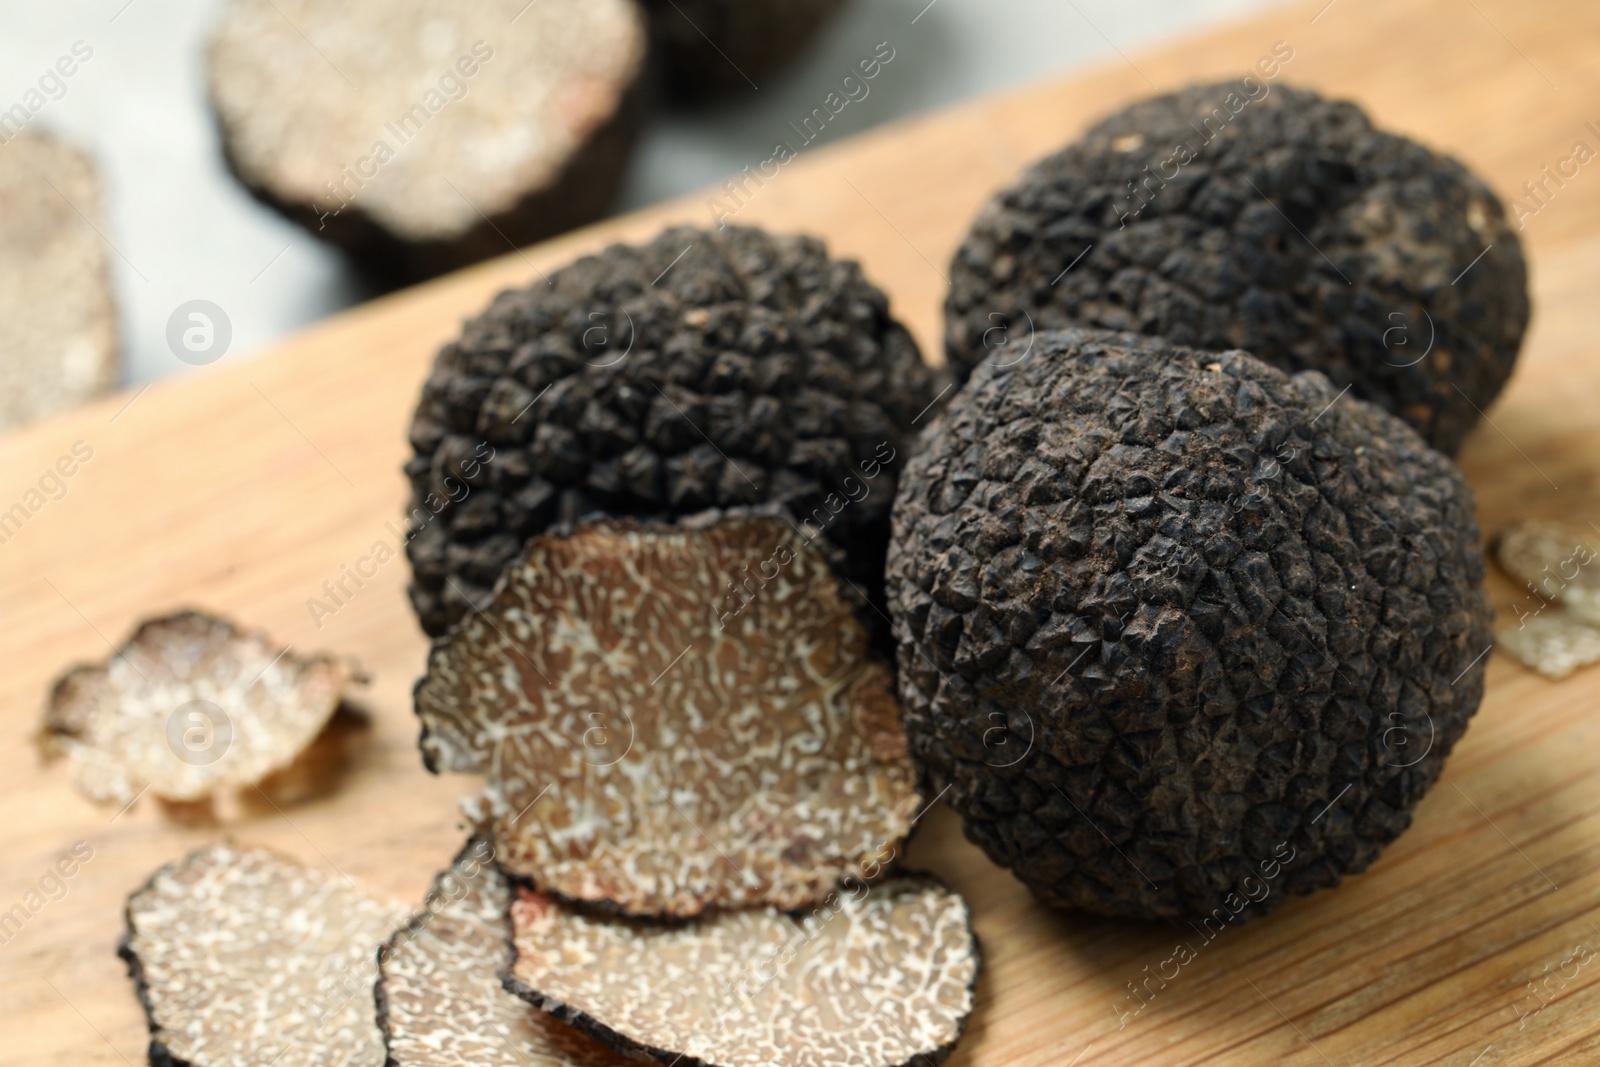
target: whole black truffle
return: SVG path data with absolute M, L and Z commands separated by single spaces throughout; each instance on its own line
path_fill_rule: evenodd
M 1453 464 L 1387 411 L 1345 396 L 1315 371 L 1290 377 L 1242 352 L 1207 353 L 1136 335 L 1077 329 L 1040 335 L 1032 357 L 1008 368 L 983 366 L 928 432 L 903 477 L 888 568 L 890 607 L 900 628 L 900 686 L 912 751 L 931 790 L 962 812 L 969 836 L 1047 902 L 1108 915 L 1234 921 L 1363 870 L 1403 829 L 1481 700 L 1491 612 L 1480 585 L 1485 570 L 1471 491 Z
M 1285 371 L 1312 369 L 1406 419 L 1437 447 L 1452 454 L 1510 375 L 1529 315 L 1526 270 L 1518 240 L 1494 194 L 1460 164 L 1402 137 L 1376 130 L 1354 104 L 1251 80 L 1189 88 L 1136 104 L 1098 123 L 1080 142 L 1039 163 L 985 207 L 952 264 L 946 339 L 949 361 L 961 376 L 980 362 L 1006 363 L 1025 347 L 1021 334 L 1076 324 L 1139 332 L 1206 349 L 1243 348 Z
M 843 574 L 880 603 L 891 504 L 916 421 L 939 396 L 942 383 L 855 262 L 832 260 L 818 240 L 731 227 L 713 232 L 676 227 L 640 247 L 618 245 L 578 261 L 524 290 L 504 292 L 439 354 L 411 427 L 411 597 L 426 632 L 436 637 L 487 596 L 501 569 L 529 537 L 592 513 L 671 519 L 714 508 L 777 502 L 842 550 Z

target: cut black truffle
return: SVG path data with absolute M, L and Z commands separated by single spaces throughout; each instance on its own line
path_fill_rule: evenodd
M 487 595 L 499 572 L 530 536 L 593 513 L 668 518 L 714 508 L 777 502 L 809 529 L 820 528 L 844 551 L 843 574 L 880 602 L 891 501 L 915 423 L 939 396 L 942 381 L 922 362 L 913 338 L 889 314 L 887 298 L 850 262 L 830 259 L 820 241 L 738 228 L 710 232 L 679 227 L 641 247 L 617 246 L 579 261 L 524 290 L 503 293 L 439 355 L 412 425 L 411 598 L 427 633 L 438 636 Z
M 714 514 L 668 526 L 606 520 L 540 536 L 504 572 L 491 603 L 436 643 L 416 695 L 425 760 L 432 770 L 487 774 L 486 810 L 500 866 L 563 898 L 629 914 L 690 916 L 710 907 L 811 905 L 846 881 L 879 877 L 922 810 L 888 663 L 876 654 L 825 554 L 781 516 Z
M 1198 86 L 1138 103 L 1100 122 L 1079 142 L 1040 162 L 985 207 L 952 263 L 946 341 L 949 363 L 963 376 L 980 362 L 1007 363 L 1019 357 L 1030 333 L 1074 324 L 1140 332 L 1205 349 L 1243 348 L 1285 371 L 1320 370 L 1336 384 L 1399 415 L 1437 447 L 1452 454 L 1511 374 L 1529 314 L 1525 264 L 1517 237 L 1494 193 L 1461 164 L 1400 136 L 1374 129 L 1357 105 L 1254 80 Z
M 1230 922 L 1363 870 L 1404 828 L 1482 699 L 1491 617 L 1472 493 L 1456 467 L 1397 418 L 1341 392 L 1316 371 L 1290 377 L 1242 352 L 1207 353 L 1132 334 L 1071 330 L 1040 335 L 1031 357 L 1009 367 L 983 366 L 928 434 L 904 476 L 889 564 L 890 601 L 902 634 L 899 681 L 911 749 L 930 790 L 962 813 L 968 836 L 1048 903 L 1111 915 Z
M 493 864 L 493 850 L 486 839 L 476 837 L 436 881 L 421 912 L 395 934 L 379 955 L 380 974 L 376 989 L 379 1025 L 383 1028 L 389 1067 L 624 1067 L 629 1061 L 506 990 L 500 976 L 513 962 L 506 924 L 512 893 L 508 878 Z
M 250 191 L 320 237 L 341 245 L 383 281 L 404 281 L 448 271 L 597 219 L 609 208 L 642 111 L 641 82 L 648 44 L 646 17 L 633 0 L 510 0 L 462 5 L 444 0 L 230 0 L 208 48 L 210 92 L 229 165 Z
M 120 949 L 149 1017 L 151 1063 L 179 1067 L 232 1067 L 237 1064 L 273 1064 L 277 1067 L 380 1067 L 384 1062 L 383 1038 L 375 1022 L 372 995 L 377 949 L 405 919 L 405 909 L 375 900 L 340 877 L 315 870 L 268 850 L 212 845 L 158 871 L 128 900 L 126 935 Z
M 980 956 L 964 899 L 926 875 L 907 875 L 831 897 L 805 916 L 767 909 L 724 912 L 692 923 L 668 925 L 590 918 L 524 887 L 510 909 L 515 962 L 505 984 L 540 1008 L 632 1056 L 685 1067 L 759 1067 L 773 1063 L 810 1067 L 865 1063 L 879 1067 L 919 1067 L 944 1061 L 959 1040 L 974 1006 Z
M 670 86 L 679 95 L 691 97 L 742 90 L 753 91 L 769 76 L 777 73 L 810 43 L 847 0 L 646 0 Z

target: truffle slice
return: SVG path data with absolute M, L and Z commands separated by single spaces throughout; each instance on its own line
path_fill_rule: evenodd
M 888 666 L 878 659 L 826 559 L 783 518 L 768 514 L 711 514 L 675 527 L 603 520 L 534 539 L 504 574 L 490 605 L 435 644 L 415 697 L 429 769 L 488 774 L 487 806 L 500 865 L 568 900 L 607 905 L 627 914 L 689 916 L 709 907 L 766 904 L 795 909 L 821 898 L 846 877 L 860 877 L 903 839 L 921 808 Z
M 733 227 L 712 231 L 674 227 L 640 248 L 618 245 L 579 260 L 526 290 L 503 293 L 438 356 L 411 428 L 411 595 L 424 629 L 436 637 L 487 596 L 499 572 L 530 536 L 595 513 L 670 519 L 718 508 L 776 502 L 843 550 L 842 572 L 882 608 L 882 577 L 895 484 L 919 421 L 940 398 L 943 384 L 855 262 L 832 260 L 820 241 Z
M 376 989 L 378 1016 L 388 1053 L 388 1067 L 623 1067 L 627 1060 L 506 990 L 500 977 L 513 961 L 506 927 L 512 891 L 508 879 L 493 865 L 493 851 L 487 839 L 475 838 L 435 883 L 424 910 L 392 937 L 379 956 L 380 973 Z
M 212 845 L 158 871 L 128 900 L 126 936 L 120 948 L 150 1020 L 150 1063 L 205 1067 L 271 1063 L 276 1067 L 380 1067 L 384 1062 L 383 1038 L 374 1020 L 372 989 L 377 949 L 407 917 L 404 908 L 376 901 L 338 877 L 308 868 L 269 850 Z
M 100 220 L 100 182 L 89 157 L 51 136 L 28 131 L 9 138 L 0 132 L 0 271 L 0 431 L 82 403 L 114 386 L 118 360 L 117 325 L 104 242 L 90 220 Z
M 1563 679 L 1578 669 L 1600 661 L 1600 629 L 1578 618 L 1572 613 L 1557 607 L 1548 607 L 1536 616 L 1522 620 L 1518 627 L 1503 631 L 1496 636 L 1497 646 L 1518 661 L 1553 680 Z
M 1032 332 L 1076 325 L 1135 331 L 1203 349 L 1243 349 L 1290 373 L 1311 368 L 1407 420 L 1434 446 L 1453 454 L 1512 372 L 1529 315 L 1526 269 L 1517 234 L 1493 192 L 1461 164 L 1407 139 L 1375 129 L 1357 105 L 1251 79 L 1189 88 L 1136 103 L 1096 124 L 1081 140 L 1037 164 L 984 208 L 953 261 L 946 309 L 948 361 L 963 376 L 980 362 L 1007 363 L 1022 356 Z
M 756 90 L 764 79 L 778 72 L 807 47 L 847 0 L 647 0 L 671 88 L 680 96 L 697 97 L 719 93 Z
M 980 369 L 927 434 L 904 479 L 889 564 L 891 604 L 903 628 L 898 673 L 910 746 L 925 782 L 963 815 L 967 835 L 1048 903 L 1114 916 L 1232 923 L 1363 870 L 1403 831 L 1482 699 L 1492 612 L 1482 589 L 1485 566 L 1470 487 L 1454 464 L 1393 415 L 1341 392 L 1317 371 L 1289 376 L 1242 352 L 1206 353 L 1142 335 L 1070 330 L 1040 335 L 1033 359 Z
M 642 101 L 637 88 L 647 52 L 644 14 L 632 0 L 497 0 L 469 5 L 440 0 L 231 0 L 208 48 L 210 91 L 230 166 L 252 192 L 313 232 L 346 248 L 375 273 L 397 280 L 425 277 L 481 260 L 596 219 L 608 208 L 631 146 Z
M 103 664 L 75 666 L 56 682 L 48 702 L 39 741 L 47 756 L 67 755 L 75 785 L 94 801 L 129 804 L 144 791 L 174 801 L 199 801 L 224 788 L 253 785 L 275 771 L 288 767 L 322 730 L 352 683 L 365 680 L 349 665 L 326 656 L 303 658 L 272 643 L 264 633 L 241 631 L 228 621 L 190 610 L 144 622 L 122 648 Z
M 980 956 L 966 901 L 929 876 L 905 875 L 841 896 L 832 896 L 804 918 L 769 909 L 724 912 L 689 924 L 668 925 L 589 918 L 527 888 L 519 888 L 510 912 L 515 961 L 505 984 L 535 1004 L 624 1052 L 686 1067 L 835 1067 L 849 1063 L 891 1067 L 940 1063 L 954 1050 L 973 1008 Z
M 1557 601 L 1577 621 L 1600 627 L 1600 536 L 1590 528 L 1557 521 L 1535 520 L 1518 524 L 1502 532 L 1496 544 L 1496 557 L 1506 571 L 1524 584 L 1541 608 L 1549 601 Z

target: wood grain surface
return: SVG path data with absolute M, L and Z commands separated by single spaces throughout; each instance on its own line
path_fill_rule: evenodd
M 669 220 L 709 223 L 705 195 L 622 218 L 349 312 L 270 351 L 122 395 L 0 440 L 0 512 L 19 501 L 79 441 L 94 454 L 0 549 L 0 909 L 45 900 L 20 929 L 0 936 L 0 1065 L 143 1062 L 146 1026 L 116 950 L 123 899 L 153 868 L 223 834 L 277 847 L 412 901 L 461 842 L 456 803 L 475 783 L 426 775 L 418 760 L 409 692 L 426 648 L 404 599 L 405 562 L 390 562 L 333 616 L 314 624 L 306 601 L 390 530 L 402 510 L 406 423 L 435 349 L 492 296 L 612 240 L 646 238 Z M 1211 942 L 1136 1013 L 1127 990 L 1194 933 L 1048 912 L 965 842 L 948 811 L 934 812 L 912 858 L 943 873 L 973 901 L 988 963 L 971 1032 L 952 1061 L 959 1067 L 1162 1064 L 1468 1065 L 1600 1064 L 1600 669 L 1554 685 L 1495 654 L 1485 704 L 1412 828 L 1367 874 Z M 980 202 L 1024 166 L 1130 98 L 1198 78 L 1240 76 L 1281 40 L 1295 50 L 1280 79 L 1357 99 L 1382 123 L 1457 155 L 1510 197 L 1584 141 L 1600 148 L 1600 6 L 1575 0 L 1314 0 L 1070 77 L 911 122 L 802 157 L 749 199 L 736 220 L 826 236 L 835 252 L 858 257 L 929 351 L 936 350 L 946 262 Z M 183 605 L 204 606 L 266 629 L 301 652 L 323 649 L 357 656 L 375 679 L 360 700 L 371 721 L 346 731 L 346 766 L 332 791 L 298 800 L 251 798 L 221 822 L 145 800 L 119 814 L 75 794 L 63 766 L 41 766 L 30 741 L 48 684 L 70 662 L 103 657 L 143 616 Z M 1460 457 L 1479 497 L 1486 532 L 1529 514 L 1600 520 L 1600 361 L 1595 358 L 1600 250 L 1600 162 L 1555 188 L 1524 221 L 1537 309 L 1520 370 Z M 29 896 L 76 841 L 94 850 L 60 892 Z M 1504 626 L 1520 602 L 1512 583 L 1495 572 L 1490 587 Z

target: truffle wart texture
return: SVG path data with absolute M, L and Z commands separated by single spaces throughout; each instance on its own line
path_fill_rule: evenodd
M 961 375 L 982 362 L 1004 364 L 1018 359 L 1033 332 L 1077 325 L 1134 331 L 1205 349 L 1243 348 L 1285 371 L 1320 370 L 1334 383 L 1403 417 L 1436 447 L 1452 454 L 1511 374 L 1529 315 L 1526 270 L 1518 239 L 1494 193 L 1461 164 L 1400 136 L 1375 129 L 1358 106 L 1251 79 L 1190 88 L 1135 104 L 1093 126 L 1081 141 L 1038 163 L 985 207 L 952 263 L 946 341 L 950 364 Z
M 504 989 L 500 974 L 513 962 L 506 926 L 512 886 L 493 863 L 493 849 L 485 838 L 471 840 L 451 868 L 436 879 L 424 911 L 396 933 L 379 956 L 380 975 L 376 989 L 379 1023 L 384 1032 L 389 1067 L 622 1067 L 631 1062 Z
M 917 419 L 938 399 L 943 384 L 855 262 L 831 260 L 820 241 L 732 227 L 714 232 L 676 228 L 639 247 L 617 245 L 573 264 L 523 290 L 503 293 L 439 355 L 411 428 L 411 596 L 425 630 L 436 637 L 487 596 L 498 574 L 529 536 L 594 513 L 672 518 L 716 508 L 776 502 L 845 550 L 844 574 L 880 603 L 891 503 Z
M 90 157 L 52 136 L 26 130 L 6 139 L 0 154 L 0 430 L 8 429 L 84 402 L 111 389 L 116 383 L 119 346 L 116 315 L 104 242 L 95 227 L 102 226 L 100 180 Z
M 962 813 L 969 836 L 1047 902 L 1112 916 L 1233 921 L 1364 870 L 1404 828 L 1482 699 L 1492 612 L 1481 589 L 1485 568 L 1470 488 L 1451 462 L 1387 412 L 1345 395 L 1315 371 L 1289 377 L 1242 352 L 1207 353 L 1136 335 L 1074 330 L 1040 335 L 1033 357 L 1008 368 L 983 366 L 926 436 L 897 503 L 889 570 L 891 605 L 901 626 L 900 685 L 911 749 L 925 783 Z
M 725 912 L 688 924 L 662 925 L 585 917 L 529 889 L 520 889 L 510 911 L 515 959 L 506 986 L 552 1014 L 628 1054 L 682 1067 L 847 1067 L 919 1067 L 944 1061 L 962 1035 L 974 1004 L 980 957 L 966 902 L 929 876 L 907 875 L 838 895 L 803 917 L 766 909 Z
M 214 844 L 159 870 L 127 902 L 127 934 L 120 949 L 150 1019 L 150 1063 L 178 1067 L 233 1067 L 238 1064 L 272 1064 L 276 1067 L 383 1067 L 383 1038 L 374 1021 L 372 986 L 376 950 L 406 918 L 404 908 L 375 901 L 340 878 L 264 849 Z
M 507 570 L 490 604 L 435 645 L 416 695 L 424 757 L 431 770 L 488 774 L 487 805 L 499 864 L 561 897 L 630 914 L 688 916 L 710 907 L 767 904 L 796 909 L 820 899 L 847 878 L 876 877 L 922 810 L 888 663 L 879 660 L 823 552 L 807 543 L 784 516 L 709 515 L 671 527 L 608 520 L 538 537 Z
M 39 738 L 46 756 L 67 755 L 75 785 L 93 800 L 128 805 L 145 791 L 172 801 L 197 801 L 227 787 L 248 786 L 290 766 L 332 718 L 347 690 L 363 679 L 353 666 L 326 656 L 300 657 L 271 641 L 265 634 L 240 630 L 231 622 L 191 610 L 144 622 L 124 646 L 102 664 L 74 666 L 53 686 Z
M 680 95 L 692 97 L 728 92 L 755 91 L 766 78 L 777 73 L 807 47 L 847 0 L 645 0 L 663 57 L 670 86 Z
M 441 273 L 595 220 L 607 211 L 627 159 L 642 109 L 640 86 L 649 41 L 645 15 L 632 0 L 479 0 L 468 5 L 439 0 L 229 0 L 209 45 L 209 89 L 230 166 L 250 191 L 317 235 L 342 246 L 373 272 L 395 282 Z

